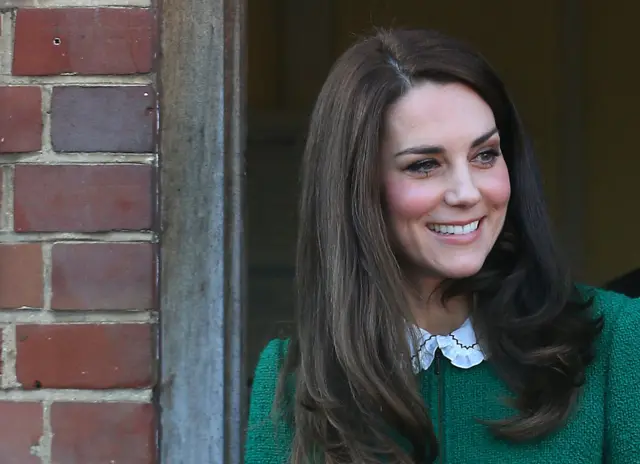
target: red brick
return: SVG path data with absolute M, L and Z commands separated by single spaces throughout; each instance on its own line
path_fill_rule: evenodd
M 38 445 L 43 432 L 42 406 L 38 403 L 14 402 L 0 402 L 0 461 L 4 464 L 41 464 L 41 459 L 31 453 L 31 447 Z
M 147 243 L 89 243 L 87 244 L 57 244 L 53 246 L 52 257 L 52 308 L 63 310 L 129 310 L 136 309 L 141 310 L 154 308 L 155 272 L 154 245 Z
M 54 403 L 51 407 L 51 423 L 53 435 L 52 450 L 52 464 L 118 463 L 119 464 L 155 464 L 156 446 L 155 436 L 156 422 L 153 406 L 149 404 L 123 403 L 103 403 L 99 404 L 83 403 Z
M 19 165 L 15 168 L 14 223 L 16 232 L 43 232 L 62 231 L 91 232 L 117 230 L 145 230 L 152 228 L 152 205 L 154 195 L 152 185 L 153 167 L 145 165 L 59 166 Z
M 19 86 L 11 87 L 0 87 L 0 153 L 15 153 L 40 151 L 42 144 L 42 129 L 43 125 L 42 117 L 41 91 L 39 87 L 23 87 Z
M 138 388 L 152 386 L 155 375 L 154 327 L 147 324 L 72 324 L 70 325 L 18 325 L 16 329 L 17 356 L 16 363 L 17 379 L 25 389 L 52 388 L 105 389 L 120 388 Z
M 17 75 L 39 76 L 72 73 L 88 75 L 149 73 L 152 69 L 154 34 L 154 18 L 151 10 L 136 8 L 117 9 L 105 8 L 80 8 L 78 9 L 19 9 L 16 16 L 15 36 L 12 74 Z
M 34 308 L 41 308 L 43 304 L 43 266 L 41 244 L 0 244 L 0 309 L 9 309 L 25 307 Z
M 51 134 L 53 150 L 60 152 L 153 152 L 155 148 L 155 131 L 156 111 L 155 92 L 150 86 L 93 87 L 83 86 L 66 86 L 53 88 L 51 107 Z

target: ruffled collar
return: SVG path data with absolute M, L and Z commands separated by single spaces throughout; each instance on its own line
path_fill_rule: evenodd
M 478 365 L 486 358 L 477 342 L 476 336 L 472 325 L 470 319 L 467 319 L 462 326 L 447 335 L 433 335 L 421 328 L 415 326 L 410 330 L 414 331 L 416 340 L 418 344 L 417 348 L 410 343 L 413 369 L 415 373 L 428 369 L 432 363 L 434 359 L 436 351 L 439 348 L 444 356 L 450 360 L 451 364 L 457 367 L 465 369 Z

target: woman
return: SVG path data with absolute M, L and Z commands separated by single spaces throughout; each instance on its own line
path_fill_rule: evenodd
M 612 293 L 575 286 L 555 249 L 532 151 L 525 137 L 520 119 L 499 78 L 480 56 L 453 39 L 428 30 L 382 32 L 352 47 L 337 61 L 319 96 L 311 120 L 305 153 L 297 257 L 297 331 L 290 341 L 274 340 L 264 349 L 255 373 L 246 448 L 246 463 L 550 463 L 640 463 L 640 344 L 636 341 L 640 319 L 640 302 Z

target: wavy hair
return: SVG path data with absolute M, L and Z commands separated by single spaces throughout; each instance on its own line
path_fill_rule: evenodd
M 590 313 L 591 302 L 581 297 L 555 247 L 535 160 L 518 114 L 499 77 L 479 54 L 453 38 L 428 30 L 383 30 L 351 47 L 335 63 L 319 95 L 312 114 L 304 153 L 295 282 L 297 298 L 296 331 L 291 340 L 280 380 L 278 398 L 287 402 L 294 431 L 291 463 L 306 463 L 310 456 L 320 456 L 325 463 L 375 463 L 386 460 L 405 464 L 437 458 L 438 442 L 411 368 L 407 329 L 407 304 L 403 275 L 391 245 L 385 224 L 380 177 L 380 147 L 386 108 L 420 81 L 463 83 L 483 98 L 493 111 L 509 173 L 512 193 L 503 230 L 480 272 L 471 277 L 444 283 L 443 299 L 458 295 L 474 295 L 473 324 L 493 367 L 514 394 L 515 416 L 487 423 L 495 435 L 507 440 L 522 441 L 541 437 L 562 425 L 575 403 L 588 364 L 593 358 L 592 345 L 603 324 Z M 398 435 L 411 445 L 409 453 L 399 445 Z M 291 380 L 295 393 L 287 387 Z

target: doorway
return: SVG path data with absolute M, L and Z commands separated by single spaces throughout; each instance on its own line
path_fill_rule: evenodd
M 306 123 L 315 97 L 333 61 L 360 35 L 370 33 L 374 27 L 431 27 L 458 37 L 480 50 L 496 68 L 508 86 L 535 145 L 552 219 L 578 278 L 587 284 L 603 285 L 612 278 L 640 265 L 640 248 L 635 244 L 637 233 L 632 227 L 615 230 L 616 239 L 612 241 L 610 228 L 636 204 L 635 174 L 640 168 L 640 157 L 632 156 L 638 119 L 635 110 L 640 104 L 640 97 L 627 66 L 638 67 L 624 58 L 634 54 L 632 7 L 640 12 L 640 4 L 614 7 L 612 3 L 574 0 L 519 3 L 505 0 L 457 3 L 445 2 L 361 0 L 316 2 L 295 0 L 248 0 L 248 80 L 247 213 L 248 286 L 246 368 L 249 381 L 260 351 L 270 338 L 286 336 L 292 328 L 293 305 L 292 288 L 299 167 Z

